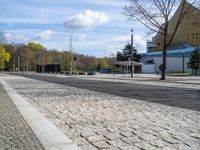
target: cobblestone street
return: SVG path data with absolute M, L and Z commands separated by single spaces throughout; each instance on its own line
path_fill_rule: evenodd
M 25 120 L 24 120 L 12 101 L 6 93 L 1 84 L 0 85 L 0 133 L 0 150 L 23 150 L 21 149 L 28 150 L 42 150 L 43 148 L 38 140 L 28 125 Z
M 7 78 L 4 79 L 8 84 L 16 89 L 20 95 L 24 95 L 31 104 L 41 112 L 79 146 L 84 150 L 108 149 L 112 149 L 116 150 L 120 149 L 125 150 L 143 149 L 147 150 L 156 149 L 171 150 L 175 149 L 186 150 L 196 150 L 200 149 L 200 113 L 198 112 L 147 102 L 111 95 L 77 88 L 40 81 L 19 77 Z

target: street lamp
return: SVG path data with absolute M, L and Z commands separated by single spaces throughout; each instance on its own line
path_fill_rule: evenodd
M 185 70 L 185 53 L 183 48 L 182 55 L 182 71 L 184 74 Z
M 20 72 L 20 49 L 19 47 L 17 53 L 18 51 L 18 72 Z
M 13 48 L 13 72 L 15 72 L 15 67 L 16 55 L 16 51 L 14 42 L 12 42 Z
M 131 29 L 131 78 L 133 78 L 133 73 L 134 69 L 133 62 L 133 29 Z

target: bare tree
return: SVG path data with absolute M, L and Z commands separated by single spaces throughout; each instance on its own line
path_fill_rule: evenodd
M 0 44 L 3 44 L 7 42 L 6 36 L 4 32 L 2 31 L 0 31 Z
M 199 0 L 193 0 L 188 2 L 185 0 L 128 0 L 130 3 L 130 5 L 124 7 L 124 13 L 130 20 L 139 22 L 145 26 L 152 31 L 157 32 L 162 38 L 163 59 L 161 80 L 165 80 L 166 64 L 167 50 L 168 46 L 172 43 L 174 37 L 184 17 L 188 14 L 198 10 L 199 2 Z M 177 10 L 176 17 L 173 17 L 174 25 L 172 30 L 170 27 L 170 23 L 173 15 L 175 11 L 176 8 Z M 177 9 L 177 4 L 179 4 L 179 6 Z M 197 7 L 192 7 L 195 6 Z

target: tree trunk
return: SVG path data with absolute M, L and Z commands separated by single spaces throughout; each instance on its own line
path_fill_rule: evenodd
M 163 48 L 163 60 L 162 73 L 160 81 L 161 80 L 165 80 L 166 78 L 166 60 L 167 52 L 167 48 L 165 45 Z
M 198 73 L 198 69 L 195 69 L 195 75 L 199 74 Z
M 165 80 L 166 78 L 166 74 L 165 76 L 166 70 L 166 64 L 167 50 L 167 46 L 168 48 L 167 42 L 168 28 L 168 22 L 169 24 L 168 19 L 166 16 L 165 21 L 165 27 L 163 31 L 164 31 L 163 38 L 163 62 L 162 73 L 160 81 L 161 80 Z

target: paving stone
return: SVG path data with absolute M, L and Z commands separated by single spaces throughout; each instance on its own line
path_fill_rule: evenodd
M 113 140 L 121 138 L 121 135 L 118 133 L 112 133 L 110 132 L 106 134 L 103 136 L 109 140 Z
M 136 137 L 125 137 L 127 138 L 124 137 L 120 140 L 124 141 L 124 142 L 129 144 L 132 145 L 135 143 L 137 143 L 141 142 L 141 138 L 140 140 L 139 137 L 135 136 Z
M 162 138 L 164 141 L 170 144 L 176 144 L 180 142 L 180 141 L 174 138 L 169 136 L 166 136 Z
M 23 149 L 23 147 L 27 147 L 27 149 L 35 149 L 42 150 L 43 148 L 41 144 L 36 137 L 29 126 L 23 118 L 12 101 L 3 88 L 1 84 L 0 85 L 0 132 L 0 150 L 13 149 L 11 150 Z
M 141 149 L 135 146 L 123 146 L 119 149 L 124 150 L 141 150 Z
M 154 136 L 154 135 L 142 132 L 138 135 L 138 136 L 145 141 L 149 141 L 152 140 L 157 139 L 157 136 Z
M 88 144 L 90 143 L 84 138 L 80 137 L 79 138 L 75 137 L 77 138 L 72 139 L 77 145 L 81 145 Z
M 176 147 L 172 145 L 169 145 L 164 147 L 163 146 L 162 150 L 177 150 L 177 148 Z
M 149 143 L 157 147 L 163 147 L 169 144 L 161 139 L 154 139 L 156 140 L 149 141 Z
M 83 137 L 95 136 L 96 135 L 95 132 L 94 132 L 90 129 L 84 128 L 81 133 L 80 135 Z
M 105 140 L 104 136 L 100 135 L 93 135 L 95 136 L 91 136 L 87 137 L 87 140 L 92 143 L 101 141 L 105 141 Z
M 86 144 L 78 146 L 82 149 L 87 150 L 97 150 L 99 149 L 94 146 L 90 144 Z
M 10 86 L 14 88 L 23 96 L 29 98 L 28 101 L 41 112 L 77 144 L 82 145 L 82 150 L 99 149 L 123 149 L 127 148 L 152 149 L 156 150 L 163 149 L 178 149 L 177 145 L 183 148 L 187 148 L 188 145 L 192 149 L 198 149 L 199 145 L 200 129 L 200 112 L 188 110 L 157 104 L 107 94 L 63 85 L 56 84 L 30 79 L 19 77 L 11 78 L 4 79 Z M 6 133 L 6 130 L 0 128 L 0 135 Z M 22 141 L 31 140 L 22 138 Z M 1 137 L 0 142 L 6 137 Z M 86 139 L 87 143 L 83 143 L 84 139 Z M 10 123 L 8 123 L 3 125 L 5 126 Z
M 143 142 L 137 143 L 134 145 L 140 148 L 141 149 L 148 150 L 152 150 L 159 149 L 161 148 L 158 148 L 144 141 Z
M 118 148 L 122 147 L 127 146 L 129 145 L 125 142 L 119 139 L 117 140 L 108 141 L 109 144 L 115 147 L 120 147 Z
M 134 135 L 133 134 L 132 132 L 128 132 L 124 131 L 126 132 L 121 132 L 120 134 L 125 137 L 129 137 Z
M 99 141 L 101 142 L 96 142 L 92 143 L 94 146 L 100 149 L 107 149 L 111 147 L 112 146 L 105 141 Z

